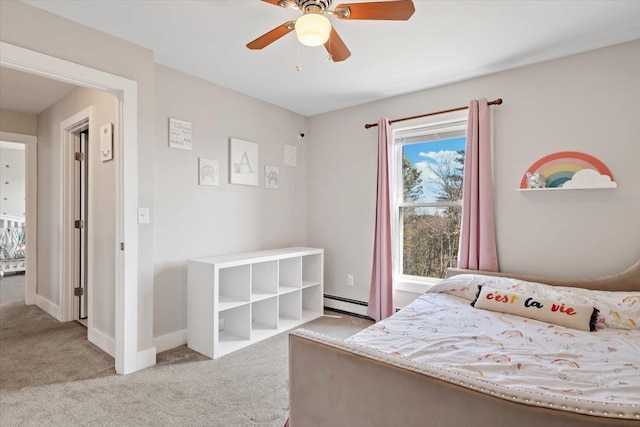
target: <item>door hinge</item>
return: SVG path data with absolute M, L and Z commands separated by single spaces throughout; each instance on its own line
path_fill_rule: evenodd
M 76 287 L 78 288 L 74 288 L 74 296 L 83 296 L 84 294 L 84 289 L 81 287 Z
M 120 246 L 121 251 L 124 251 L 124 242 L 122 242 L 121 241 Z
M 78 161 L 84 161 L 85 159 L 85 153 L 79 152 L 75 152 L 75 160 Z
M 84 227 L 84 221 L 80 220 L 75 220 L 74 223 L 74 227 L 77 229 L 83 229 Z

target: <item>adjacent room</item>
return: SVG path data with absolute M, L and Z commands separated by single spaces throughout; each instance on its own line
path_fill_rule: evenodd
M 214 1 L 0 0 L 0 425 L 382 426 L 637 426 L 640 422 L 640 27 L 640 1 L 444 1 L 218 0 Z

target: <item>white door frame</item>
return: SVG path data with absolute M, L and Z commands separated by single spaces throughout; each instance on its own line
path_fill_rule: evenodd
M 114 93 L 118 100 L 118 110 L 116 115 L 114 146 L 116 166 L 116 234 L 114 243 L 116 254 L 115 297 L 115 368 L 117 373 L 124 374 L 133 372 L 145 366 L 138 367 L 137 361 L 138 319 L 138 254 L 137 205 L 137 82 L 95 69 L 0 41 L 0 65 L 9 68 L 76 85 Z
M 75 229 L 72 224 L 76 218 L 74 208 L 74 200 L 75 194 L 74 189 L 74 144 L 75 132 L 86 126 L 93 130 L 93 107 L 89 107 L 60 122 L 61 157 L 61 173 L 62 202 L 60 252 L 62 256 L 62 263 L 59 293 L 60 297 L 60 321 L 75 321 L 74 289 L 77 285 L 73 282 L 76 259 L 76 252 L 68 249 L 75 248 Z M 86 264 L 91 271 L 87 271 L 87 279 L 90 283 L 93 278 L 92 274 L 93 262 L 92 258 L 93 250 L 93 222 L 86 219 L 89 253 Z M 87 203 L 87 210 L 92 213 L 92 175 L 89 175 L 89 199 Z M 87 323 L 92 325 L 93 318 L 91 316 Z M 97 345 L 110 354 L 114 353 Z M 89 157 L 85 161 L 90 162 Z M 94 307 L 90 306 L 92 312 Z
M 0 140 L 25 144 L 25 195 L 26 201 L 25 205 L 26 211 L 26 243 L 25 280 L 25 304 L 32 305 L 36 303 L 37 275 L 37 136 L 0 131 Z

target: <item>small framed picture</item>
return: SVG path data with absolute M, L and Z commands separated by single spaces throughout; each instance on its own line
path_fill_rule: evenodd
M 210 159 L 199 158 L 199 185 L 215 186 L 219 185 L 219 161 Z
M 297 167 L 297 147 L 293 145 L 284 144 L 284 165 L 286 166 L 293 167 Z
M 105 162 L 113 159 L 113 125 L 111 122 L 100 127 L 100 158 L 102 162 Z
M 169 147 L 174 148 L 188 150 L 192 150 L 192 123 L 190 122 L 173 118 L 169 118 Z
M 264 182 L 265 188 L 270 189 L 279 189 L 279 168 L 272 166 L 265 166 L 265 173 Z
M 230 183 L 235 184 L 258 186 L 259 176 L 259 145 L 256 143 L 234 138 L 230 138 L 230 156 L 229 163 Z

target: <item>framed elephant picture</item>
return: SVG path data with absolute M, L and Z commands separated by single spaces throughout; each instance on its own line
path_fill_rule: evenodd
M 219 162 L 216 160 L 200 158 L 198 159 L 199 167 L 199 185 L 204 185 L 215 186 L 219 185 Z
M 264 182 L 265 188 L 270 189 L 279 189 L 279 168 L 272 166 L 265 166 L 265 171 Z

